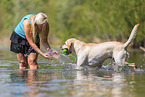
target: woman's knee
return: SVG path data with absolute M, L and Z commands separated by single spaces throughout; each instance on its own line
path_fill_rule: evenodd
M 28 61 L 29 65 L 34 65 L 32 64 L 36 65 L 37 63 L 37 54 L 33 53 L 31 53 L 28 57 Z
M 28 62 L 30 69 L 38 69 L 37 60 L 32 58 L 30 58 L 29 57 Z
M 20 70 L 22 66 L 22 69 L 29 67 L 28 66 L 26 57 L 24 57 L 21 53 L 17 54 L 17 58 L 20 66 Z
M 37 64 L 37 60 L 35 59 L 30 58 L 32 59 L 30 59 L 29 57 L 28 62 L 29 65 Z

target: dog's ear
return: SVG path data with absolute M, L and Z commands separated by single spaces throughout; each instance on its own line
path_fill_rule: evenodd
M 67 45 L 68 49 L 69 50 L 71 46 L 71 41 L 67 41 Z
M 76 39 L 72 38 L 70 40 L 69 38 L 66 42 L 66 44 L 68 48 L 69 51 L 71 47 L 74 43 Z

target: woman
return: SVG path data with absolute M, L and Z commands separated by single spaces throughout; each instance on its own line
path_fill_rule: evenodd
M 38 13 L 37 15 L 33 14 L 31 14 L 24 16 L 20 22 L 16 27 L 13 32 L 10 39 L 11 40 L 11 44 L 10 49 L 11 51 L 16 53 L 17 54 L 17 58 L 19 62 L 19 68 L 22 69 L 26 69 L 28 67 L 28 63 L 31 70 L 32 69 L 37 69 L 38 67 L 37 62 L 37 58 L 38 54 L 42 55 L 43 57 L 47 59 L 51 59 L 51 56 L 47 53 L 43 53 L 40 49 L 40 44 L 39 35 L 42 37 L 40 37 L 42 44 L 47 51 L 51 53 L 54 58 L 58 58 L 59 56 L 58 52 L 52 50 L 47 40 L 47 39 L 49 32 L 49 25 L 47 17 L 47 15 L 43 13 Z

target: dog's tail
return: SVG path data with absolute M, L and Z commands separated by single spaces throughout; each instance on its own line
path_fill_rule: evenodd
M 138 26 L 140 25 L 138 24 L 136 24 L 133 29 L 131 33 L 129 38 L 125 44 L 124 42 L 124 46 L 125 48 L 128 47 L 131 42 L 132 42 L 136 35 Z

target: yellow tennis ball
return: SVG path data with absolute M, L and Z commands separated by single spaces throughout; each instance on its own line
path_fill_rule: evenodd
M 66 48 L 62 50 L 64 51 L 63 52 L 65 53 L 69 50 Z

